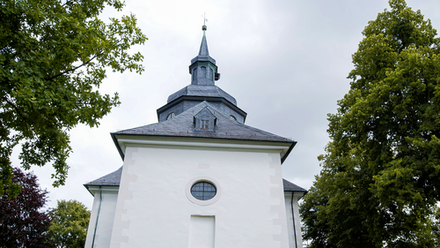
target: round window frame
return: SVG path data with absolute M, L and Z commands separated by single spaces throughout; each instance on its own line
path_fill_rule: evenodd
M 206 201 L 213 199 L 217 193 L 217 189 L 214 184 L 205 180 L 203 181 L 199 181 L 193 184 L 190 189 L 191 193 L 191 195 L 195 198 L 199 200 Z M 201 189 L 195 189 L 194 187 L 201 185 Z M 194 194 L 201 193 L 200 196 L 200 198 Z M 201 198 L 206 198 L 204 199 L 199 199 Z
M 195 177 L 190 180 L 187 184 L 185 190 L 186 195 L 189 200 L 193 203 L 201 206 L 205 206 L 213 204 L 218 201 L 222 193 L 221 187 L 220 186 L 218 182 L 214 179 L 209 177 L 204 176 L 202 177 Z M 206 182 L 212 184 L 216 189 L 216 193 L 214 197 L 208 200 L 200 200 L 194 197 L 191 192 L 192 187 L 196 184 L 201 182 Z

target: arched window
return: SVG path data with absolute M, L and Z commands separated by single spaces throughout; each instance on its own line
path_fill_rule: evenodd
M 213 73 L 213 69 L 211 68 L 209 68 L 209 72 L 208 77 L 209 79 L 214 80 Z
M 202 78 L 206 78 L 206 68 L 207 67 L 203 66 L 201 68 L 201 76 Z
M 197 77 L 197 68 L 194 68 L 192 71 L 192 80 L 194 81 Z
M 175 115 L 174 111 L 173 113 L 172 111 L 171 113 L 167 115 L 166 120 L 168 120 L 174 117 Z

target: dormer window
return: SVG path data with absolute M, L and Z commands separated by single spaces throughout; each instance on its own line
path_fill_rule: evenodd
M 209 130 L 209 120 L 201 120 L 200 125 L 200 129 L 205 130 Z
M 216 122 L 217 118 L 216 117 L 207 106 L 200 111 L 196 114 L 194 116 L 194 125 L 195 131 L 205 131 L 203 132 L 215 131 Z

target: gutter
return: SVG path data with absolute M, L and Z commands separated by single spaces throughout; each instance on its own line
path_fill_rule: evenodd
M 94 246 L 95 239 L 96 235 L 97 228 L 100 212 L 102 200 L 102 186 L 99 186 L 100 192 L 100 199 L 98 209 L 95 225 L 94 230 L 92 242 L 91 248 L 95 247 Z
M 295 248 L 299 247 L 298 246 L 297 243 L 297 239 L 296 226 L 294 214 L 293 203 L 294 195 L 294 191 L 292 191 L 291 200 L 291 210 L 292 214 L 293 226 L 294 232 L 295 244 Z

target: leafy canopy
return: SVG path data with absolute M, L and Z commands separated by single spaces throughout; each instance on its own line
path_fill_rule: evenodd
M 56 208 L 50 210 L 49 214 L 51 221 L 49 229 L 49 235 L 50 239 L 56 247 L 82 248 L 85 244 L 90 215 L 90 211 L 81 203 L 75 200 L 66 201 L 61 199 L 58 203 Z
M 440 247 L 439 216 L 438 204 L 440 199 L 440 99 L 440 41 L 429 20 L 425 20 L 420 11 L 415 11 L 406 5 L 405 0 L 389 0 L 390 9 L 378 14 L 376 20 L 370 21 L 363 32 L 364 37 L 353 57 L 354 68 L 347 77 L 352 80 L 350 90 L 338 103 L 339 108 L 336 114 L 328 114 L 329 126 L 328 130 L 331 140 L 326 148 L 326 153 L 319 157 L 322 169 L 309 193 L 305 197 L 300 211 L 304 221 L 304 238 L 311 241 L 311 247 Z
M 106 75 L 106 68 L 123 73 L 126 69 L 140 73 L 144 70 L 140 63 L 144 59 L 140 53 L 129 54 L 129 50 L 133 45 L 145 43 L 146 37 L 136 25 L 136 19 L 134 15 L 123 16 L 119 19 L 113 17 L 106 23 L 98 17 L 106 6 L 121 11 L 124 5 L 121 0 L 1 0 L 0 5 L 0 186 L 12 184 L 11 154 L 14 147 L 21 143 L 21 152 L 19 156 L 23 168 L 29 169 L 31 165 L 42 166 L 51 162 L 56 172 L 52 175 L 54 187 L 64 183 L 67 175 L 68 167 L 66 160 L 71 150 L 68 132 L 80 122 L 93 127 L 100 125 L 98 120 L 110 112 L 111 108 L 119 104 L 118 95 L 101 95 L 98 89 Z M 18 193 L 17 185 L 8 189 Z
M 2 188 L 2 195 L 0 199 L 0 247 L 7 247 L 11 248 L 20 247 L 52 247 L 46 242 L 47 236 L 46 236 L 50 223 L 49 215 L 41 209 L 46 205 L 47 197 L 47 191 L 40 189 L 37 180 L 36 176 L 30 173 L 24 173 L 16 167 L 13 172 L 13 182 L 21 185 L 21 190 L 17 197 L 11 199 L 7 192 L 7 187 Z

